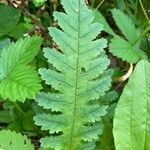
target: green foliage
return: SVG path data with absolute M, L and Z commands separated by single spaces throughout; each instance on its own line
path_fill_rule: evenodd
M 113 129 L 113 125 L 112 121 L 114 116 L 114 113 L 116 105 L 116 101 L 115 101 L 118 96 L 117 92 L 113 91 L 106 93 L 106 95 L 99 98 L 99 101 L 100 105 L 104 105 L 108 106 L 107 113 L 103 118 L 103 124 L 104 128 L 103 133 L 96 145 L 96 150 L 113 150 L 114 146 L 112 130 Z
M 145 53 L 140 49 L 140 44 L 141 40 L 139 39 L 141 35 L 140 30 L 136 28 L 131 19 L 132 18 L 130 18 L 122 12 L 120 10 L 114 9 L 113 11 L 112 9 L 112 14 L 115 21 L 117 25 L 125 37 L 125 39 L 116 35 L 114 37 L 111 41 L 110 46 L 110 53 L 111 51 L 113 55 L 116 56 L 121 59 L 130 63 L 135 63 L 139 60 L 147 57 Z
M 2 39 L 4 40 L 0 40 L 0 56 L 3 49 L 8 47 L 9 45 L 10 43 L 11 45 L 10 39 Z
M 46 1 L 47 0 L 32 0 L 35 6 L 38 7 L 43 5 Z
M 0 36 L 3 35 L 7 34 L 10 30 L 11 32 L 11 28 L 12 30 L 18 22 L 20 18 L 20 14 L 18 10 L 14 8 L 7 5 L 1 4 L 0 5 Z
M 5 128 L 8 129 L 18 132 L 22 131 L 29 132 L 33 132 L 28 135 L 37 135 L 37 130 L 34 124 L 33 119 L 32 119 L 35 114 L 34 110 L 33 112 L 34 107 L 27 101 L 24 103 L 16 103 L 9 101 L 5 101 L 2 105 L 2 110 L 0 112 L 0 124 L 5 124 Z
M 150 82 L 149 78 L 150 74 L 150 63 L 145 60 L 141 60 L 137 65 L 134 72 L 124 90 L 121 96 L 118 104 L 116 109 L 114 121 L 114 131 L 113 129 L 114 134 L 116 150 L 149 150 L 150 148 L 150 143 L 149 141 L 150 137 L 150 133 L 149 131 L 150 127 L 149 123 L 150 119 L 149 114 L 150 116 L 150 97 L 149 93 L 150 89 Z
M 150 27 L 149 0 L 63 0 L 33 0 L 29 1 L 25 0 L 0 0 L 0 129 L 0 149 L 7 150 L 37 149 L 42 150 L 145 150 L 150 150 L 149 141 L 150 137 L 149 132 L 149 79 L 149 63 L 150 49 Z M 134 72 L 130 79 L 129 75 L 132 74 L 132 67 L 127 71 L 130 63 L 134 63 L 133 68 Z M 130 81 L 122 81 L 123 77 L 128 77 Z M 111 82 L 111 78 L 115 79 L 110 90 Z M 34 144 L 34 147 L 27 138 L 28 136 Z M 40 47 L 45 47 L 43 51 L 39 51 Z M 27 136 L 22 136 L 18 131 Z M 41 88 L 40 81 L 43 87 L 41 92 Z M 118 104 L 119 94 L 121 97 Z M 106 48 L 108 40 L 109 46 Z M 42 130 L 35 125 L 40 126 Z M 39 73 L 43 81 L 40 79 Z M 114 120 L 114 113 L 116 115 Z
M 0 131 L 0 149 L 5 150 L 34 150 L 34 146 L 32 145 L 30 140 L 28 139 L 27 138 L 27 137 L 13 131 L 13 132 L 9 130 L 4 130 Z
M 27 33 L 28 31 L 32 30 L 33 26 L 33 25 L 26 23 L 23 22 L 18 24 L 9 32 L 9 36 L 14 38 L 17 39 L 21 38 L 23 34 Z
M 0 111 L 0 122 L 3 123 L 9 123 L 13 121 L 13 120 L 10 116 L 10 115 L 9 111 L 3 110 L 4 111 Z
M 110 34 L 111 35 L 115 35 L 114 31 L 112 30 L 110 26 L 107 22 L 104 17 L 101 13 L 101 12 L 97 10 L 93 10 L 95 11 L 95 21 L 98 22 L 102 23 L 103 25 L 104 31 Z
M 111 82 L 111 77 L 105 71 L 109 65 L 109 61 L 106 56 L 103 48 L 105 48 L 107 43 L 105 39 L 100 39 L 94 40 L 98 34 L 102 30 L 102 26 L 98 23 L 93 23 L 94 19 L 92 11 L 86 5 L 84 0 L 76 0 L 78 1 L 70 0 L 68 1 L 62 0 L 62 4 L 65 10 L 66 14 L 57 12 L 54 13 L 54 17 L 58 22 L 62 30 L 55 28 L 49 28 L 50 34 L 62 52 L 60 52 L 54 49 L 46 48 L 44 50 L 44 55 L 48 60 L 49 63 L 54 65 L 55 69 L 48 69 L 44 68 L 39 70 L 42 79 L 45 80 L 46 84 L 50 85 L 57 91 L 54 93 L 42 93 L 36 96 L 36 100 L 40 106 L 52 111 L 52 113 L 45 113 L 34 116 L 35 124 L 40 125 L 42 130 L 49 130 L 50 136 L 41 139 L 41 146 L 43 147 L 52 148 L 56 150 L 61 149 L 70 149 L 75 150 L 79 149 L 86 150 L 91 150 L 95 148 L 95 143 L 102 131 L 101 117 L 107 113 L 107 106 L 96 103 L 99 96 L 104 96 L 106 91 L 109 90 Z
M 125 1 L 123 0 L 115 0 L 118 6 L 121 10 L 124 10 L 125 8 Z
M 20 39 L 15 43 L 11 44 L 8 48 L 3 49 L 1 54 L 0 61 L 0 94 L 3 99 L 9 99 L 12 101 L 16 101 L 16 100 L 24 102 L 26 98 L 32 99 L 35 95 L 41 88 L 41 85 L 39 84 L 40 80 L 38 76 L 36 71 L 29 65 L 28 65 L 34 58 L 37 54 L 41 44 L 41 38 L 40 38 L 36 36 L 31 38 Z

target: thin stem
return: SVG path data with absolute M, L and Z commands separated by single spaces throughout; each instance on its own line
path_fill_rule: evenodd
M 95 1 L 96 0 L 93 0 L 92 3 L 92 9 L 94 7 Z
M 137 16 L 137 12 L 138 4 L 139 0 L 136 0 L 135 5 L 134 14 L 135 18 Z
M 143 12 L 145 16 L 149 23 L 150 25 L 150 20 L 145 9 L 141 0 L 139 0 L 139 2 L 141 6 Z
M 96 8 L 95 10 L 96 10 L 103 4 L 105 0 L 102 0 Z

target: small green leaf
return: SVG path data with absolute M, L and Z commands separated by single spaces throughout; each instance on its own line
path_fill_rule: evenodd
M 114 121 L 114 127 L 113 131 L 114 135 L 116 150 L 150 150 L 150 141 L 149 143 L 150 137 L 150 123 L 149 125 L 150 119 L 150 78 L 149 80 L 150 74 L 150 63 L 145 60 L 141 60 L 137 65 L 134 72 L 130 78 L 129 81 L 124 89 L 123 93 L 120 98 L 119 102 L 116 109 Z
M 38 7 L 42 6 L 46 1 L 47 0 L 32 0 L 35 6 Z
M 18 22 L 20 18 L 20 14 L 17 9 L 14 8 L 7 5 L 1 4 L 0 5 L 0 35 L 4 35 L 8 33 L 11 29 L 13 29 Z
M 115 0 L 118 6 L 121 10 L 125 10 L 126 6 L 125 4 L 125 0 Z

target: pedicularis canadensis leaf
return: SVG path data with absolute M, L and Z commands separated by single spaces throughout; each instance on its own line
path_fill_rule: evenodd
M 34 37 L 26 37 L 28 38 L 18 40 L 16 43 L 10 44 L 9 48 L 4 48 L 2 51 L 0 59 L 0 96 L 4 99 L 8 99 L 12 101 L 16 101 L 17 100 L 23 102 L 24 102 L 26 98 L 30 99 L 34 98 L 35 94 L 37 94 L 41 88 L 40 81 L 38 74 L 30 65 L 28 65 L 34 58 L 37 54 L 41 44 L 41 38 L 36 36 Z
M 118 104 L 116 109 L 114 121 L 114 130 L 113 130 L 115 142 L 116 150 L 149 150 L 150 148 L 150 118 L 150 79 L 149 81 L 150 73 L 150 63 L 145 60 L 141 60 L 137 65 L 134 72 L 124 90 L 122 95 L 121 96 Z
M 0 131 L 0 149 L 3 150 L 34 150 L 34 146 L 32 145 L 30 140 L 25 136 L 24 136 L 19 133 L 18 134 L 15 132 L 8 130 L 4 130 Z
M 96 102 L 99 96 L 104 96 L 106 91 L 108 90 L 111 84 L 111 76 L 104 73 L 109 64 L 109 60 L 107 58 L 103 49 L 107 46 L 107 41 L 104 39 L 100 39 L 94 40 L 102 29 L 102 25 L 98 23 L 94 23 L 94 13 L 86 5 L 84 0 L 63 0 L 61 1 L 66 13 L 55 12 L 54 17 L 58 22 L 61 29 L 53 28 L 49 28 L 50 35 L 51 35 L 61 51 L 60 53 L 57 49 L 44 48 L 44 54 L 50 64 L 51 62 L 56 69 L 54 70 L 44 68 L 39 70 L 39 72 L 43 80 L 45 80 L 46 84 L 51 85 L 58 92 L 52 93 L 42 93 L 36 96 L 36 100 L 39 104 L 41 106 L 52 111 L 53 113 L 45 114 L 47 113 L 40 114 L 34 117 L 35 123 L 40 126 L 42 130 L 49 130 L 50 136 L 41 139 L 41 147 L 49 147 L 58 150 L 91 150 L 95 148 L 95 142 L 98 138 L 98 135 L 102 133 L 101 122 L 101 116 L 105 116 L 107 107 L 105 106 L 101 106 Z

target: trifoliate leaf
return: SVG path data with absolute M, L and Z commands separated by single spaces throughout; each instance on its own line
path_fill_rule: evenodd
M 142 59 L 146 59 L 147 57 L 145 53 L 145 52 L 140 49 L 140 44 L 141 40 L 139 38 L 141 34 L 139 29 L 135 27 L 135 25 L 131 19 L 125 14 L 119 10 L 115 9 L 113 9 L 112 12 L 113 17 L 117 25 L 123 34 L 124 36 L 124 38 L 116 35 L 115 34 L 114 39 L 111 40 L 110 47 L 110 52 L 115 56 L 116 56 L 121 59 L 130 63 L 135 63 L 140 60 Z
M 127 41 L 123 39 L 118 36 L 114 36 L 114 37 L 111 41 L 110 48 L 110 52 L 112 52 L 114 56 L 118 56 L 116 57 L 123 59 L 121 60 L 126 61 L 130 63 L 134 63 L 141 59 L 147 58 L 146 54 L 138 47 L 136 46 L 138 45 L 132 45 Z

